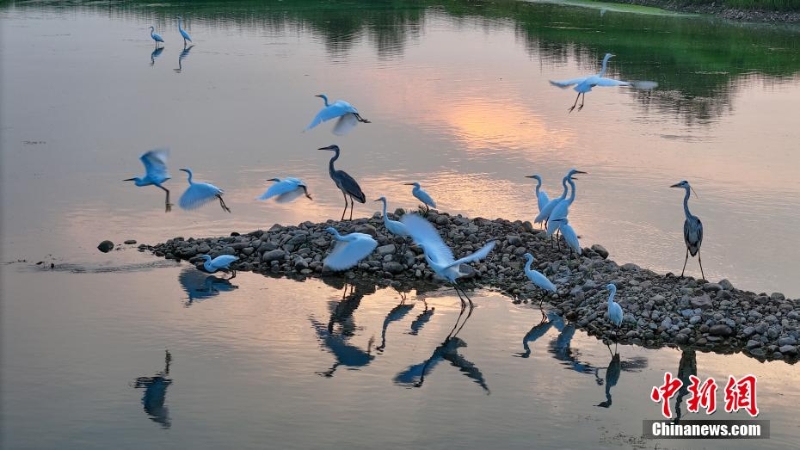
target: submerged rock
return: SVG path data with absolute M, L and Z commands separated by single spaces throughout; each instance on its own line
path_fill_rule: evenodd
M 108 253 L 109 251 L 113 250 L 114 246 L 113 242 L 109 240 L 104 240 L 99 244 L 97 248 L 102 252 L 104 253 Z

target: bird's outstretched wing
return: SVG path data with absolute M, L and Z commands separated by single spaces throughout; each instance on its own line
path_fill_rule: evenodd
M 406 227 L 410 235 L 415 243 L 423 247 L 426 254 L 431 260 L 436 261 L 442 264 L 448 264 L 454 261 L 454 257 L 452 251 L 444 242 L 434 226 L 426 219 L 416 214 L 406 214 L 402 216 L 401 221 Z
M 653 81 L 632 81 L 628 83 L 632 88 L 636 89 L 640 89 L 647 90 L 656 88 L 658 85 L 658 83 Z
M 344 113 L 338 120 L 332 131 L 334 135 L 341 136 L 346 135 L 356 127 L 358 123 L 358 119 L 356 118 L 355 114 L 351 113 Z
M 308 126 L 303 130 L 305 131 L 313 128 L 323 122 L 339 117 L 348 113 L 356 112 L 353 107 L 348 104 L 344 104 L 337 102 L 321 109 Z
M 170 178 L 166 165 L 169 154 L 169 150 L 165 148 L 161 149 L 153 149 L 143 154 L 140 158 L 145 168 L 146 176 L 152 180 L 156 181 L 160 179 L 162 181 Z
M 582 251 L 578 237 L 576 233 L 572 227 L 567 223 L 563 223 L 560 227 L 560 231 L 568 245 L 580 255 Z
M 594 80 L 592 84 L 596 86 L 606 87 L 625 86 L 630 86 L 631 84 L 630 82 L 613 79 L 611 78 L 599 77 Z
M 356 265 L 360 261 L 369 255 L 377 246 L 377 241 L 366 235 L 355 240 L 347 242 L 343 241 L 339 241 L 331 253 L 323 260 L 324 266 L 336 271 L 345 270 Z
M 271 186 L 268 189 L 264 194 L 259 197 L 258 196 L 258 200 L 266 200 L 274 196 L 279 196 L 290 193 L 298 188 L 301 183 L 298 183 L 299 180 L 292 178 L 286 178 L 282 180 L 277 182 L 276 182 Z
M 567 80 L 559 81 L 549 80 L 551 85 L 559 87 L 563 89 L 567 88 L 573 85 L 579 84 L 585 81 L 589 77 L 581 77 Z
M 181 208 L 189 210 L 198 208 L 215 199 L 217 195 L 223 192 L 222 190 L 208 183 L 196 183 L 189 186 L 185 192 L 181 196 L 179 200 L 179 205 Z
M 480 249 L 471 254 L 457 260 L 452 263 L 447 267 L 457 266 L 486 258 L 491 251 L 496 245 L 496 241 L 491 241 L 484 246 Z

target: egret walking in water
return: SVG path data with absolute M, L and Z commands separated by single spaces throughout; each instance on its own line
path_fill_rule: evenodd
M 179 200 L 179 207 L 189 210 L 198 208 L 215 199 L 218 199 L 223 210 L 229 213 L 232 211 L 226 205 L 222 197 L 223 190 L 209 183 L 193 182 L 193 172 L 189 168 L 179 169 L 187 173 L 189 186 Z
M 333 163 L 340 157 L 340 148 L 336 145 L 331 145 L 327 147 L 320 148 L 317 150 L 326 150 L 336 152 L 329 162 L 329 173 L 331 178 L 339 189 L 342 191 L 345 201 L 345 208 L 343 212 L 341 220 L 344 220 L 344 216 L 347 210 L 348 205 L 347 201 L 348 195 L 350 198 L 350 220 L 352 220 L 354 198 L 361 203 L 366 203 L 366 197 L 355 179 L 345 172 L 341 170 L 336 170 Z
M 235 269 L 230 268 L 230 264 L 238 260 L 238 257 L 230 255 L 220 255 L 213 259 L 208 255 L 201 255 L 204 260 L 203 267 L 206 272 L 210 273 L 214 273 L 217 271 L 222 271 L 226 272 L 231 271 L 232 273 L 231 279 L 236 277 L 236 273 Z
M 167 170 L 166 163 L 169 153 L 168 149 L 155 149 L 147 152 L 140 157 L 146 172 L 143 177 L 136 177 L 123 180 L 124 181 L 134 181 L 135 185 L 139 187 L 153 185 L 165 191 L 166 195 L 165 203 L 166 207 L 166 212 L 170 212 L 172 204 L 169 203 L 170 191 L 161 184 L 171 178 Z
M 549 81 L 553 85 L 562 88 L 567 88 L 574 85 L 574 90 L 578 93 L 574 103 L 567 111 L 572 112 L 577 105 L 578 100 L 583 95 L 580 106 L 578 108 L 579 112 L 583 108 L 585 99 L 585 93 L 590 92 L 594 86 L 606 87 L 623 86 L 628 86 L 639 89 L 652 89 L 657 87 L 657 83 L 650 81 L 622 81 L 604 77 L 609 59 L 615 55 L 609 53 L 603 58 L 601 71 L 598 74 L 561 81 Z
M 367 234 L 354 232 L 346 235 L 341 235 L 334 227 L 329 227 L 325 230 L 333 235 L 335 240 L 338 242 L 331 253 L 323 260 L 324 267 L 337 271 L 349 269 L 368 256 L 377 246 L 377 241 Z
M 524 267 L 524 271 L 527 277 L 539 288 L 547 292 L 553 293 L 557 293 L 556 287 L 552 282 L 541 273 L 539 271 L 531 269 L 531 265 L 535 259 L 531 253 L 525 253 L 526 262 Z M 544 297 L 540 298 L 540 308 L 542 304 Z
M 324 102 L 324 106 L 309 124 L 303 131 L 309 130 L 315 127 L 321 123 L 338 117 L 339 119 L 333 129 L 333 133 L 337 135 L 345 135 L 355 127 L 358 122 L 370 123 L 370 121 L 361 117 L 357 109 L 347 102 L 342 100 L 337 100 L 330 104 L 328 98 L 325 94 L 320 94 L 315 96 L 322 98 Z
M 692 257 L 697 256 L 703 278 L 705 279 L 704 273 L 702 267 L 702 262 L 699 252 L 703 237 L 703 228 L 702 223 L 699 218 L 691 214 L 688 207 L 688 202 L 692 189 L 688 181 L 684 180 L 671 186 L 671 188 L 684 188 L 686 192 L 683 203 L 685 216 L 684 228 L 683 233 L 686 246 L 687 247 L 685 261 L 681 275 L 683 277 L 688 259 L 690 253 Z
M 535 191 L 537 198 L 538 211 L 541 212 L 547 205 L 550 201 L 548 194 L 543 190 L 541 188 L 543 182 L 541 176 L 537 174 L 533 174 L 535 175 L 525 176 L 528 178 L 536 179 L 537 183 Z
M 563 199 L 555 204 L 547 220 L 547 236 L 550 236 L 557 231 L 558 231 L 562 224 L 566 223 L 569 212 L 569 208 L 575 199 L 576 193 L 576 186 L 573 180 L 573 174 L 585 174 L 585 172 L 574 169 L 572 169 L 565 178 L 571 189 L 570 195 L 568 199 Z
M 183 29 L 181 25 L 183 20 L 182 17 L 178 16 L 177 18 L 178 22 L 178 28 L 181 35 L 184 41 L 184 48 L 185 46 L 186 48 L 187 42 L 192 42 L 192 40 L 189 34 Z
M 287 203 L 292 201 L 304 194 L 309 200 L 313 200 L 311 196 L 308 193 L 306 184 L 300 179 L 292 177 L 288 177 L 281 180 L 280 178 L 272 178 L 267 180 L 275 183 L 263 194 L 256 199 L 261 200 L 266 200 L 276 196 L 275 201 L 278 203 Z
M 454 287 L 463 305 L 465 297 L 472 308 L 472 301 L 455 280 L 465 275 L 460 269 L 461 265 L 486 258 L 497 242 L 492 241 L 473 253 L 455 261 L 453 252 L 444 242 L 434 226 L 426 219 L 414 214 L 406 214 L 401 219 L 415 243 L 422 248 L 428 265 L 437 275 L 451 283 Z
M 420 183 L 416 182 L 411 183 L 405 183 L 405 185 L 415 186 L 412 190 L 412 194 L 425 205 L 426 209 L 426 213 L 429 211 L 430 207 L 436 208 L 436 203 L 428 193 L 421 188 Z
M 154 32 L 154 28 L 152 25 L 150 28 L 150 35 L 153 40 L 154 40 L 156 48 L 157 46 L 158 48 L 158 43 L 164 43 L 164 41 L 162 37 L 158 34 Z
M 620 305 L 616 302 L 614 300 L 615 295 L 617 290 L 615 284 L 609 284 L 605 287 L 610 293 L 608 299 L 608 305 L 607 310 L 610 321 L 617 327 L 615 334 L 617 334 L 623 320 L 623 311 Z

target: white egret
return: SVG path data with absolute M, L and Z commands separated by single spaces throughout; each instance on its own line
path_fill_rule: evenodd
M 557 292 L 556 286 L 544 275 L 538 271 L 530 268 L 535 259 L 531 253 L 525 253 L 526 262 L 524 267 L 524 271 L 527 277 L 538 287 L 546 292 L 555 293 Z M 540 307 L 544 298 L 544 297 L 542 297 L 540 301 Z
M 229 213 L 232 211 L 226 205 L 222 197 L 223 190 L 209 183 L 193 182 L 193 172 L 187 168 L 179 169 L 187 173 L 189 186 L 178 201 L 181 208 L 189 210 L 198 208 L 215 199 L 218 199 L 223 210 Z
M 536 174 L 529 176 L 525 176 L 528 178 L 536 179 L 537 183 L 535 191 L 537 197 L 537 201 L 538 209 L 540 213 L 547 205 L 550 201 L 548 194 L 543 190 L 541 188 L 543 182 L 541 176 Z
M 452 283 L 464 305 L 464 296 L 472 307 L 472 301 L 458 284 L 456 280 L 464 275 L 460 270 L 461 265 L 486 258 L 497 242 L 493 240 L 477 251 L 458 260 L 454 260 L 453 252 L 444 242 L 434 226 L 426 219 L 416 214 L 405 214 L 401 219 L 415 243 L 422 248 L 428 265 L 437 275 Z
M 355 179 L 345 172 L 341 170 L 336 170 L 333 163 L 340 157 L 340 148 L 336 145 L 331 145 L 327 147 L 320 148 L 317 150 L 326 150 L 336 152 L 329 162 L 329 175 L 336 185 L 342 192 L 345 200 L 345 208 L 343 212 L 341 220 L 344 220 L 344 216 L 347 210 L 348 205 L 347 201 L 348 195 L 350 198 L 350 210 L 351 208 L 350 220 L 352 220 L 354 198 L 361 203 L 366 203 L 366 197 Z
M 686 192 L 683 203 L 685 216 L 684 229 L 684 238 L 687 249 L 684 266 L 681 275 L 683 277 L 688 259 L 690 253 L 692 257 L 697 255 L 703 279 L 705 279 L 704 273 L 702 267 L 702 262 L 699 253 L 703 237 L 703 228 L 702 223 L 699 218 L 691 214 L 688 207 L 688 202 L 690 194 L 693 190 L 687 181 L 685 180 L 671 186 L 671 188 L 684 188 Z
M 576 194 L 576 186 L 571 175 L 578 174 L 585 174 L 585 172 L 574 169 L 570 170 L 570 171 L 565 179 L 571 188 L 571 191 L 568 199 L 563 199 L 555 204 L 547 220 L 547 236 L 550 236 L 560 228 L 562 224 L 566 222 L 571 204 L 574 202 Z
M 320 94 L 315 96 L 322 98 L 324 102 L 324 106 L 309 124 L 303 131 L 310 130 L 321 123 L 338 117 L 339 119 L 333 129 L 333 133 L 337 135 L 345 135 L 355 127 L 358 122 L 370 123 L 370 121 L 361 117 L 356 108 L 346 101 L 340 100 L 330 103 L 327 96 L 323 94 Z
M 338 242 L 331 253 L 323 260 L 323 265 L 331 270 L 340 271 L 348 269 L 354 266 L 363 259 L 367 257 L 377 246 L 377 241 L 367 234 L 354 232 L 346 235 L 341 235 L 334 227 L 329 227 L 325 230 L 333 235 Z
M 169 203 L 170 191 L 161 185 L 171 178 L 167 170 L 166 163 L 169 153 L 169 149 L 154 149 L 143 154 L 140 158 L 145 168 L 146 174 L 142 177 L 136 177 L 123 180 L 124 181 L 134 181 L 135 185 L 139 187 L 153 185 L 165 191 L 166 195 L 165 206 L 166 204 L 166 212 L 170 212 L 172 204 Z
M 232 272 L 231 278 L 235 278 L 236 274 L 235 269 L 230 268 L 230 264 L 238 260 L 238 257 L 230 255 L 220 255 L 213 259 L 208 255 L 203 255 L 201 256 L 204 260 L 203 267 L 207 273 L 214 273 L 217 271 Z
M 563 192 L 560 196 L 551 200 L 539 213 L 534 220 L 535 223 L 540 223 L 543 221 L 547 222 L 552 212 L 558 204 L 566 198 L 568 193 L 568 180 L 570 180 L 575 173 L 584 173 L 573 168 L 567 174 L 562 180 Z
M 650 81 L 622 81 L 604 77 L 607 69 L 608 60 L 615 55 L 609 53 L 603 58 L 601 71 L 594 75 L 559 81 L 549 80 L 552 85 L 562 88 L 567 88 L 574 85 L 574 90 L 578 93 L 574 103 L 567 111 L 572 112 L 577 105 L 578 100 L 583 94 L 583 98 L 578 108 L 579 112 L 583 108 L 585 99 L 585 93 L 591 91 L 593 87 L 598 86 L 604 87 L 627 86 L 639 89 L 652 89 L 657 87 L 657 83 Z
M 406 227 L 402 222 L 389 219 L 387 215 L 387 200 L 383 195 L 374 201 L 381 201 L 383 205 L 382 208 L 382 213 L 384 225 L 387 230 L 391 233 L 397 236 L 403 237 L 410 236 Z
M 583 254 L 577 234 L 568 222 L 569 221 L 565 221 L 560 227 L 560 232 L 569 247 L 579 255 Z
M 427 213 L 431 207 L 436 208 L 436 203 L 428 193 L 421 188 L 420 183 L 416 182 L 411 183 L 404 183 L 405 185 L 414 186 L 412 190 L 412 194 L 425 205 Z
M 158 34 L 154 32 L 154 28 L 152 25 L 150 28 L 150 36 L 154 41 L 157 48 L 159 42 L 164 43 L 164 41 L 162 37 Z
M 178 16 L 177 18 L 178 22 L 178 28 L 181 35 L 184 41 L 184 47 L 186 47 L 187 43 L 187 41 L 192 42 L 192 40 L 189 34 L 183 29 L 181 25 L 183 20 L 182 17 Z
M 605 287 L 610 293 L 608 299 L 608 306 L 607 308 L 610 321 L 617 327 L 617 332 L 623 321 L 623 311 L 621 307 L 618 303 L 614 301 L 614 297 L 616 293 L 616 286 L 613 284 L 609 284 Z
M 306 184 L 300 179 L 292 177 L 288 177 L 283 179 L 277 178 L 273 178 L 266 180 L 274 182 L 265 193 L 258 197 L 257 200 L 266 200 L 276 196 L 275 201 L 278 203 L 287 203 L 292 201 L 304 194 L 309 200 L 313 200 L 311 196 L 308 193 Z

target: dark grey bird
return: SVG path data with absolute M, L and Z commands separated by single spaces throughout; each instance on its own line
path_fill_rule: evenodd
M 330 159 L 329 166 L 329 173 L 331 178 L 339 189 L 342 191 L 345 201 L 345 208 L 343 212 L 341 220 L 343 220 L 348 206 L 347 199 L 350 198 L 350 221 L 352 219 L 354 199 L 358 201 L 362 204 L 366 202 L 366 197 L 355 179 L 345 172 L 341 170 L 336 170 L 333 163 L 340 157 L 340 148 L 336 145 L 331 145 L 327 147 L 320 148 L 317 150 L 326 150 L 335 152 L 334 156 Z
M 699 253 L 703 237 L 703 228 L 702 223 L 699 218 L 691 214 L 688 207 L 688 202 L 690 194 L 693 190 L 687 181 L 685 180 L 671 186 L 671 188 L 684 188 L 686 192 L 683 203 L 685 215 L 684 230 L 683 229 L 685 243 L 687 248 L 686 255 L 681 277 L 683 277 L 688 259 L 690 253 L 692 257 L 697 256 L 703 278 L 705 279 L 704 273 L 702 267 L 702 261 Z

